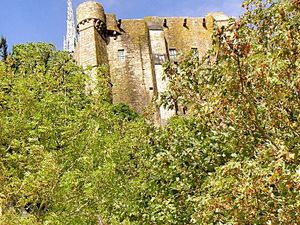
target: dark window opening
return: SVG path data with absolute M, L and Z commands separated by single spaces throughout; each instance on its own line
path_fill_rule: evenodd
M 176 49 L 170 49 L 169 52 L 170 60 L 176 60 L 177 57 L 177 53 Z
M 125 50 L 123 49 L 119 49 L 118 52 L 118 58 L 120 61 L 124 61 L 125 59 Z
M 206 19 L 204 17 L 203 20 L 202 24 L 204 28 L 207 28 L 206 21 Z

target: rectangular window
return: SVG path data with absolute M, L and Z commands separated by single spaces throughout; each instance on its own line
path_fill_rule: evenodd
M 125 50 L 123 49 L 119 49 L 118 52 L 118 58 L 120 61 L 124 61 L 125 59 Z
M 198 58 L 199 57 L 199 53 L 198 48 L 192 48 L 192 55 L 194 58 Z
M 176 60 L 177 56 L 177 52 L 176 49 L 171 49 L 169 50 L 170 60 Z
M 161 65 L 166 61 L 167 57 L 166 55 L 158 54 L 153 54 L 154 64 L 157 65 Z
M 160 61 L 163 62 L 165 61 L 165 55 L 160 55 L 158 56 Z

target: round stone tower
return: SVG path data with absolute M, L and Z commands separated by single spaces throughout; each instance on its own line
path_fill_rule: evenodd
M 107 46 L 106 37 L 106 16 L 103 8 L 101 4 L 97 2 L 93 1 L 86 1 L 78 6 L 76 12 L 77 29 L 78 35 L 78 40 L 77 47 L 75 55 L 77 60 L 80 65 L 85 66 L 96 66 L 108 63 Z

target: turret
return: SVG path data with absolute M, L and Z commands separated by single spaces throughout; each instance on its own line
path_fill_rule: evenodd
M 80 65 L 85 66 L 97 66 L 103 64 L 108 64 L 107 48 L 106 35 L 106 18 L 104 10 L 101 4 L 97 2 L 93 1 L 86 1 L 78 6 L 76 13 L 77 23 L 78 41 L 78 45 L 76 51 L 76 59 Z

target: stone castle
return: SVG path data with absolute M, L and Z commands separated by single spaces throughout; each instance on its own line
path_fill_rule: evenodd
M 78 64 L 84 67 L 89 66 L 98 66 L 104 64 L 108 66 L 112 85 L 112 97 L 114 103 L 124 103 L 130 106 L 138 112 L 142 114 L 154 105 L 152 100 L 165 90 L 167 83 L 163 78 L 163 63 L 167 61 L 176 61 L 179 55 L 185 55 L 192 51 L 201 58 L 210 47 L 212 42 L 211 37 L 213 30 L 214 23 L 225 25 L 229 18 L 222 13 L 210 13 L 204 17 L 147 17 L 140 19 L 117 19 L 116 15 L 105 12 L 101 4 L 95 1 L 86 1 L 78 6 L 76 12 L 76 29 L 78 35 L 74 55 Z M 169 117 L 175 114 L 173 111 L 162 108 L 156 108 L 155 116 L 158 123 L 164 124 Z M 72 29 L 71 23 L 73 15 L 68 15 L 69 24 L 67 28 Z M 71 37 L 71 49 L 74 37 Z

